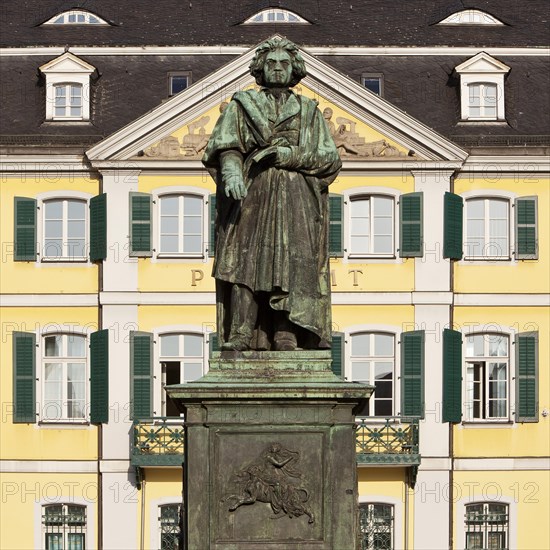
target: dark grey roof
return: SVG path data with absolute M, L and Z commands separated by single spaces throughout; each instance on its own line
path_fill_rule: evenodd
M 262 39 L 275 33 L 283 34 L 301 45 L 422 46 L 543 46 L 547 44 L 550 3 L 546 0 L 530 0 L 526 3 L 515 0 L 411 0 L 391 2 L 387 0 L 279 0 L 162 0 L 154 3 L 149 0 L 92 0 L 63 0 L 59 1 L 31 0 L 4 0 L 1 12 L 2 22 L 1 45 L 9 47 L 47 45 L 254 45 Z M 260 10 L 270 6 L 278 6 L 294 11 L 313 24 L 309 25 L 280 24 L 239 25 L 246 19 Z M 443 26 L 435 24 L 452 13 L 468 7 L 482 9 L 504 22 L 504 26 Z M 79 6 L 96 14 L 112 24 L 108 27 L 82 26 L 40 25 L 56 14 Z

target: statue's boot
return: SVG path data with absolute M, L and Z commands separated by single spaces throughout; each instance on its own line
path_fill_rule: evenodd
M 276 351 L 294 351 L 297 347 L 297 338 L 295 333 L 292 329 L 294 325 L 289 321 L 285 312 L 277 312 L 276 319 L 276 329 L 274 335 L 274 342 L 273 349 Z
M 258 306 L 252 291 L 245 286 L 234 284 L 231 291 L 231 318 L 229 339 L 222 345 L 221 349 L 231 351 L 245 351 L 249 349 L 258 313 Z

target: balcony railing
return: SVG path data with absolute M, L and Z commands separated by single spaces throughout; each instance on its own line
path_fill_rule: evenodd
M 420 465 L 419 444 L 419 422 L 418 418 L 404 419 L 397 417 L 381 419 L 364 417 L 358 419 L 356 434 L 356 442 L 357 464 Z
M 419 434 L 419 419 L 403 419 L 396 417 L 382 419 L 364 418 L 358 419 L 356 434 L 357 464 L 418 465 L 420 461 L 418 442 Z M 182 465 L 184 450 L 184 431 L 183 420 L 179 418 L 154 417 L 156 418 L 133 421 L 133 440 L 131 452 L 131 461 L 134 466 L 159 466 Z
M 178 418 L 155 417 L 144 420 L 135 420 L 133 424 L 133 440 L 131 452 L 131 463 L 135 466 L 179 466 L 183 463 L 184 443 L 184 432 L 183 419 Z

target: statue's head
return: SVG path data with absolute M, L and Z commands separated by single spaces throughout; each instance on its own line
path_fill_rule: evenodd
M 250 65 L 250 72 L 255 79 L 258 85 L 268 87 L 294 87 L 306 74 L 306 70 L 304 61 L 301 56 L 296 45 L 288 40 L 284 38 L 282 39 L 270 39 L 261 44 L 256 50 L 256 53 Z

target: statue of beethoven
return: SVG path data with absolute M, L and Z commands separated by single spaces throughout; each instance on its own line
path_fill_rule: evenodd
M 316 101 L 294 94 L 291 90 L 306 74 L 305 66 L 296 45 L 285 39 L 270 39 L 258 47 L 249 69 L 262 89 L 237 92 L 221 114 L 206 148 L 202 161 L 217 183 L 216 251 L 213 272 L 216 282 L 218 332 L 223 350 L 263 350 L 290 351 L 298 348 L 307 349 L 330 348 L 331 334 L 330 291 L 328 256 L 328 186 L 336 177 L 341 167 L 340 157 Z

